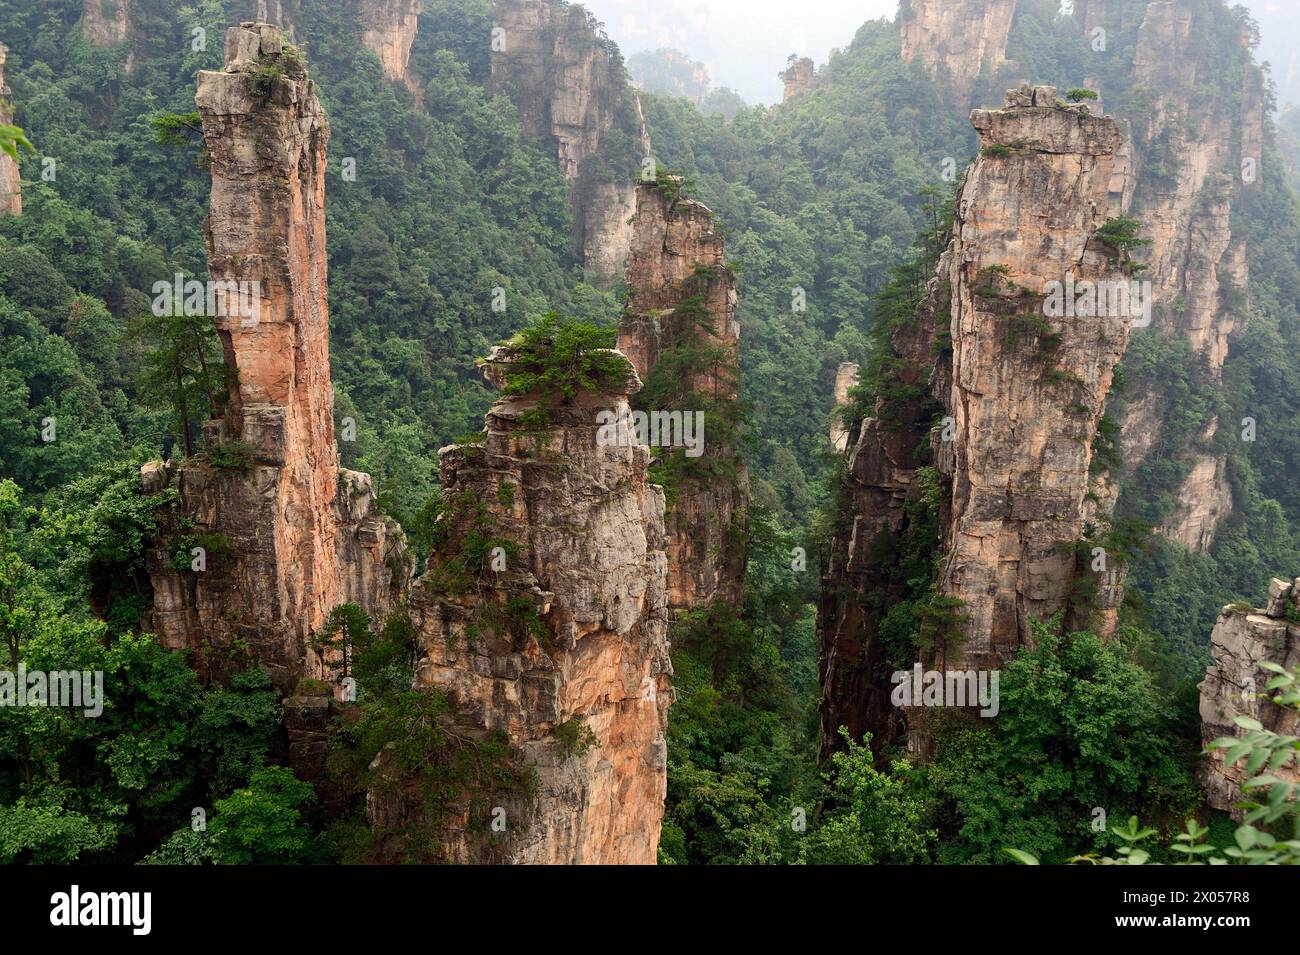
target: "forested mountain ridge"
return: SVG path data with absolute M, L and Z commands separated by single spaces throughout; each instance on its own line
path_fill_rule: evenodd
M 577 8 L 559 18 L 577 50 L 612 76 L 617 133 L 585 174 L 569 175 L 564 137 L 585 123 L 540 124 L 497 67 L 499 12 L 486 0 L 410 3 L 269 3 L 305 61 L 334 134 L 324 175 L 334 413 L 343 467 L 373 474 L 385 520 L 399 520 L 420 563 L 434 555 L 414 616 L 340 612 L 315 636 L 329 661 L 355 643 L 362 720 L 330 743 L 332 783 L 307 793 L 276 767 L 324 764 L 306 713 L 329 709 L 311 684 L 296 687 L 285 732 L 279 694 L 246 655 L 212 683 L 139 631 L 158 594 L 144 563 L 162 528 L 178 576 L 206 528 L 159 525 L 171 488 L 138 480 L 143 460 L 223 454 L 199 435 L 221 358 L 209 328 L 151 321 L 158 279 L 211 277 L 203 236 L 211 155 L 197 140 L 193 73 L 222 68 L 225 28 L 254 15 L 254 3 L 2 2 L 0 10 L 14 110 L 37 150 L 21 154 L 24 215 L 0 218 L 0 307 L 6 315 L 3 367 L 6 545 L 22 595 L 12 646 L 30 663 L 89 659 L 134 687 L 112 720 L 8 724 L 1 810 L 25 832 L 6 859 L 285 861 L 437 857 L 420 840 L 449 818 L 367 798 L 407 781 L 477 786 L 485 781 L 459 762 L 419 776 L 447 741 L 408 735 L 451 688 L 471 709 L 440 711 L 460 731 L 489 732 L 500 715 L 506 738 L 483 737 L 509 818 L 537 792 L 521 766 L 553 764 L 570 789 L 544 813 L 552 834 L 524 851 L 446 840 L 458 861 L 644 861 L 648 827 L 615 824 L 594 842 L 568 839 L 612 800 L 605 763 L 638 763 L 628 795 L 644 822 L 667 786 L 660 861 L 1004 861 L 1003 846 L 1016 845 L 1054 861 L 1117 841 L 1087 824 L 1090 806 L 1166 820 L 1196 808 L 1194 684 L 1218 609 L 1296 571 L 1295 430 L 1285 428 L 1300 382 L 1293 287 L 1300 225 L 1238 16 L 1216 0 L 1078 3 L 1072 19 L 1044 0 L 999 4 L 971 58 L 960 51 L 970 37 L 942 35 L 944 56 L 927 59 L 917 25 L 945 28 L 915 0 L 893 21 L 869 23 L 785 105 L 707 117 L 689 102 L 641 93 L 649 156 L 616 50 Z M 851 738 L 819 770 L 813 606 L 820 550 L 843 517 L 843 462 L 827 441 L 840 365 L 862 363 L 865 383 L 848 410 L 852 447 L 882 383 L 872 360 L 888 357 L 887 328 L 908 320 L 950 234 L 946 200 L 979 147 L 964 107 L 996 104 L 1024 78 L 1098 92 L 1132 150 L 1107 191 L 1140 221 L 1160 294 L 1155 324 L 1124 358 L 1128 412 L 1114 393 L 1091 451 L 1113 474 L 1095 473 L 1092 503 L 1165 530 L 1130 562 L 1129 589 L 1139 604 L 1119 615 L 1113 640 L 1026 624 L 1029 648 L 1005 660 L 1001 719 L 951 736 L 925 764 L 908 766 L 901 751 Z M 611 333 L 638 294 L 586 256 L 587 181 L 631 195 L 650 158 L 657 188 L 707 204 L 739 296 L 725 308 L 739 328 L 740 449 L 752 499 L 727 546 L 749 554 L 744 591 L 692 608 L 673 623 L 671 691 L 659 626 L 657 531 L 638 464 L 603 489 L 550 482 L 520 447 L 576 447 L 586 422 L 516 420 L 526 388 L 493 402 L 474 360 L 551 310 Z M 1145 26 L 1149 5 L 1197 40 L 1195 81 L 1162 81 L 1148 52 L 1182 40 Z M 551 655 L 534 614 L 551 634 L 613 648 L 612 634 L 638 634 L 637 669 Z M 255 800 L 292 834 L 268 856 L 242 856 L 240 800 Z M 491 549 L 518 536 L 532 577 L 496 580 Z M 583 548 L 608 535 L 621 570 L 604 593 Z M 186 835 L 187 806 L 216 806 L 212 838 Z M 594 505 L 574 526 L 547 517 L 567 493 Z M 544 112 L 593 92 L 566 72 Z M 931 569 L 921 548 L 907 602 L 918 611 Z M 664 481 L 671 515 L 674 480 L 664 456 L 647 462 L 650 482 Z M 628 696 L 605 712 L 579 689 L 589 684 Z M 482 507 L 434 491 L 458 481 L 481 492 Z M 540 534 L 577 534 L 576 550 L 539 548 Z M 927 625 L 902 613 L 890 621 L 904 643 Z M 375 751 L 407 733 L 412 745 L 370 767 Z M 516 341 L 548 353 L 558 327 Z M 359 818 L 342 810 L 361 799 L 392 809 Z M 564 713 L 590 712 L 599 747 Z M 924 508 L 943 509 L 938 483 L 925 483 Z M 1130 727 L 1104 754 L 1087 741 Z M 481 582 L 463 590 L 468 558 L 480 561 Z M 481 799 L 465 815 L 471 826 L 490 825 Z M 551 587 L 537 567 L 558 568 L 569 589 Z M 1258 158 L 1254 182 L 1241 181 L 1240 158 Z M 1250 417 L 1257 440 L 1229 442 Z M 1106 57 L 1088 27 L 1110 29 Z M 440 480 L 437 450 L 456 440 Z M 48 419 L 58 438 L 30 440 Z M 556 682 L 534 679 L 549 657 Z

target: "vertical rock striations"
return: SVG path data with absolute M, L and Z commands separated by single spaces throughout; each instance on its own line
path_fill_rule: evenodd
M 114 46 L 124 43 L 128 38 L 129 28 L 130 0 L 83 0 L 82 33 L 84 39 L 93 46 L 101 48 Z
M 222 343 L 228 386 L 223 418 L 205 424 L 205 455 L 144 469 L 147 485 L 174 484 L 181 498 L 166 541 L 152 551 L 148 565 L 155 589 L 154 627 L 166 645 L 207 654 L 243 647 L 286 689 L 300 676 L 327 677 L 331 667 L 310 646 L 334 606 L 351 601 L 378 615 L 390 608 L 405 583 L 407 564 L 400 529 L 376 510 L 369 476 L 338 469 L 329 360 L 324 188 L 329 125 L 300 59 L 276 26 L 248 23 L 227 32 L 224 71 L 201 71 L 196 98 L 212 170 L 211 212 L 205 228 L 211 282 L 217 290 L 215 322 Z M 178 569 L 173 554 L 179 540 L 196 539 L 208 552 L 205 570 Z
M 905 60 L 919 62 L 934 80 L 944 83 L 958 103 L 965 104 L 969 102 L 977 80 L 984 69 L 995 70 L 1005 61 L 1007 43 L 1018 0 L 902 0 L 897 17 L 902 37 L 902 55 Z
M 634 175 L 650 149 L 638 100 L 628 81 L 620 55 L 585 9 L 548 0 L 501 0 L 494 5 L 494 45 L 491 60 L 491 87 L 508 95 L 518 108 L 525 136 L 552 141 L 560 168 L 570 182 L 576 247 L 586 267 L 600 284 L 607 285 L 622 273 L 631 237 L 628 221 L 635 211 Z
M 1089 33 L 1100 28 L 1109 32 L 1127 30 L 1139 24 L 1145 11 L 1140 3 L 1135 4 L 1132 0 L 1074 0 L 1073 17 Z
M 1063 610 L 1075 571 L 1075 545 L 1084 535 L 1083 522 L 1093 443 L 1115 367 L 1127 347 L 1132 318 L 1107 291 L 1130 288 L 1119 254 L 1095 235 L 1107 220 L 1109 184 L 1122 135 L 1113 119 L 1090 116 L 1085 109 L 1061 108 L 1052 86 L 1010 91 L 1007 108 L 971 114 L 982 148 L 959 193 L 953 240 L 944 264 L 952 291 L 952 369 L 950 390 L 941 397 L 956 427 L 951 452 L 940 456 L 952 476 L 952 510 L 940 590 L 961 602 L 966 620 L 961 658 L 976 666 L 994 667 L 1030 637 L 1030 622 Z M 1049 282 L 1082 291 L 1086 282 L 1100 294 L 1085 314 L 1044 315 Z
M 410 78 L 407 71 L 412 45 L 416 36 L 422 0 L 362 0 L 358 11 L 363 29 L 362 38 L 364 45 L 379 57 L 385 76 L 391 80 L 410 84 Z
M 746 562 L 748 488 L 746 471 L 735 453 L 734 430 L 737 409 L 739 325 L 735 318 L 737 299 L 734 274 L 726 267 L 722 235 L 716 230 L 712 212 L 701 203 L 680 196 L 681 180 L 663 176 L 659 182 L 639 184 L 627 276 L 628 302 L 619 329 L 619 347 L 647 383 L 638 407 L 650 415 L 681 411 L 688 418 L 696 413 L 703 419 L 702 448 L 693 449 L 659 436 L 660 471 L 669 487 L 667 542 L 669 573 L 669 607 L 674 613 L 698 608 L 718 600 L 739 605 Z
M 1155 96 L 1145 117 L 1134 117 L 1138 142 L 1136 203 L 1153 242 L 1145 259 L 1156 287 L 1157 321 L 1167 323 L 1208 355 L 1215 371 L 1223 365 L 1235 316 L 1224 305 L 1221 285 L 1230 284 L 1244 291 L 1247 280 L 1243 238 L 1233 237 L 1229 220 L 1244 158 L 1261 162 L 1264 115 L 1263 81 L 1256 68 L 1246 69 L 1242 88 L 1229 98 L 1212 98 L 1206 105 L 1197 92 L 1206 79 L 1197 73 L 1211 68 L 1197 54 L 1212 26 L 1198 23 L 1191 6 L 1167 1 L 1151 3 L 1139 31 L 1134 61 L 1135 82 Z
M 1249 42 L 1224 6 L 1155 0 L 1144 7 L 1104 0 L 1079 0 L 1075 11 L 1085 29 L 1105 28 L 1111 47 L 1127 46 L 1120 37 L 1132 34 L 1133 82 L 1144 98 L 1127 100 L 1126 115 L 1133 141 L 1121 206 L 1141 219 L 1150 246 L 1136 256 L 1149 267 L 1144 277 L 1153 281 L 1153 328 L 1140 332 L 1185 338 L 1216 378 L 1228 354 L 1231 337 L 1243 321 L 1249 277 L 1244 237 L 1232 232 L 1232 212 L 1243 191 L 1254 188 L 1261 172 L 1266 103 L 1263 74 L 1250 57 Z M 1191 455 L 1182 485 L 1172 492 L 1179 503 L 1161 522 L 1160 532 L 1195 552 L 1209 550 L 1220 522 L 1232 512 L 1233 502 L 1225 455 L 1213 445 L 1218 423 L 1210 420 L 1200 432 L 1178 439 L 1191 445 Z M 1125 469 L 1133 474 L 1166 431 L 1170 402 L 1160 397 L 1161 381 L 1137 381 L 1123 425 L 1126 434 L 1135 436 L 1134 454 L 1125 454 Z M 1223 70 L 1224 57 L 1234 58 L 1240 69 L 1239 80 Z
M 0 153 L 0 214 L 22 215 L 21 178 L 19 166 L 16 160 L 4 153 Z M 4 66 L 7 59 L 8 49 L 0 43 L 0 124 L 13 124 L 13 111 L 11 99 L 11 92 L 4 79 Z
M 628 398 L 641 384 L 624 363 L 624 379 L 581 394 L 573 403 L 555 407 L 533 395 L 500 398 L 488 413 L 484 443 L 444 448 L 440 455 L 440 481 L 444 503 L 438 549 L 411 594 L 411 609 L 424 652 L 415 684 L 444 691 L 469 724 L 456 730 L 469 736 L 500 730 L 537 773 L 536 791 L 504 805 L 507 828 L 495 847 L 486 844 L 462 819 L 453 820 L 443 840 L 449 859 L 462 862 L 649 864 L 655 861 L 666 788 L 666 713 L 673 696 L 666 621 L 663 491 L 647 481 L 648 449 L 629 440 L 613 443 L 601 439 L 600 411 L 628 412 Z M 505 382 L 518 356 L 510 347 L 498 347 L 487 362 L 487 375 L 496 384 Z
M 1212 663 L 1200 688 L 1200 711 L 1203 741 L 1207 744 L 1218 738 L 1244 735 L 1234 720 L 1242 715 L 1259 721 L 1264 727 L 1284 735 L 1300 735 L 1300 726 L 1295 713 L 1275 706 L 1266 687 L 1274 674 L 1260 665 L 1269 662 L 1291 671 L 1300 665 L 1300 578 L 1292 583 L 1275 579 L 1271 583 L 1268 607 L 1253 611 L 1232 606 L 1223 609 L 1211 638 Z M 1215 750 L 1206 758 L 1201 781 L 1210 807 L 1230 812 L 1241 799 L 1240 784 L 1246 778 L 1243 765 L 1224 767 L 1224 750 Z M 1300 783 L 1300 771 L 1294 765 L 1272 772 L 1276 776 L 1293 783 Z
M 972 112 L 982 149 L 959 191 L 953 235 L 913 320 L 895 324 L 891 332 L 874 414 L 851 429 L 847 470 L 819 608 L 824 749 L 834 748 L 837 727 L 894 738 L 902 717 L 889 703 L 891 670 L 910 667 L 916 649 L 946 668 L 995 668 L 1030 637 L 1030 624 L 1068 607 L 1079 570 L 1076 549 L 1090 531 L 1086 504 L 1093 443 L 1113 371 L 1127 344 L 1132 317 L 1100 295 L 1098 308 L 1052 309 L 1054 282 L 1060 285 L 1059 305 L 1076 290 L 1129 287 L 1124 257 L 1096 235 L 1107 219 L 1108 191 L 1122 137 L 1115 121 L 1059 105 L 1054 87 L 1009 90 L 1006 108 Z M 900 648 L 897 622 L 881 630 L 891 610 L 902 600 L 930 600 L 923 641 Z M 927 546 L 937 547 L 941 565 L 932 598 L 914 591 Z

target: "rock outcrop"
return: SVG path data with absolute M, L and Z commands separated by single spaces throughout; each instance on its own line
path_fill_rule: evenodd
M 413 42 L 416 36 L 422 0 L 361 0 L 358 11 L 363 28 L 362 39 L 365 46 L 377 55 L 383 67 L 385 76 L 394 81 L 408 83 L 410 79 L 407 69 Z
M 487 846 L 464 818 L 454 819 L 442 841 L 451 862 L 651 864 L 655 861 L 666 788 L 666 713 L 673 696 L 667 634 L 663 490 L 647 481 L 649 450 L 633 440 L 602 441 L 601 411 L 625 415 L 640 382 L 628 367 L 625 377 L 558 407 L 536 395 L 500 398 L 488 413 L 483 443 L 445 448 L 440 454 L 440 483 L 446 510 L 440 519 L 443 541 L 409 599 L 424 655 L 417 670 L 416 687 L 435 687 L 447 694 L 468 725 L 455 730 L 468 735 L 501 730 L 538 776 L 535 793 L 503 804 L 504 831 Z M 501 385 L 518 353 L 499 346 L 486 364 L 489 380 Z M 470 560 L 475 541 L 490 550 Z M 544 407 L 544 424 L 531 419 Z
M 1231 338 L 1244 322 L 1249 273 L 1244 237 L 1232 231 L 1232 210 L 1244 190 L 1255 188 L 1261 174 L 1266 105 L 1263 74 L 1251 60 L 1248 37 L 1242 37 L 1240 51 L 1222 50 L 1206 38 L 1234 30 L 1226 9 L 1159 0 L 1142 7 L 1108 0 L 1077 0 L 1076 16 L 1087 29 L 1106 28 L 1111 46 L 1123 46 L 1122 36 L 1133 33 L 1133 81 L 1151 96 L 1141 112 L 1125 117 L 1133 138 L 1124 176 L 1112 188 L 1113 200 L 1139 218 L 1151 246 L 1134 254 L 1149 270 L 1142 276 L 1153 283 L 1153 321 L 1142 333 L 1180 336 L 1207 359 L 1211 375 L 1217 376 L 1227 356 Z M 1218 423 L 1210 422 L 1205 434 L 1198 436 L 1176 508 L 1164 519 L 1159 532 L 1194 551 L 1208 551 L 1220 523 L 1233 508 L 1225 455 L 1210 444 Z M 1137 381 L 1123 427 L 1147 432 L 1134 454 L 1125 453 L 1125 470 L 1133 473 L 1163 431 L 1169 402 L 1160 398 L 1161 382 Z M 1241 69 L 1241 85 L 1230 88 L 1222 81 L 1223 57 L 1236 55 Z M 1133 407 L 1141 404 L 1149 414 L 1135 421 Z
M 847 404 L 850 390 L 858 384 L 859 366 L 857 362 L 846 361 L 838 366 L 834 388 L 834 401 L 837 412 L 837 416 L 833 419 L 830 431 L 830 440 L 833 448 L 840 453 L 847 450 L 849 438 L 849 431 L 845 424 L 838 418 L 838 411 Z
M 16 160 L 4 153 L 0 153 L 0 214 L 22 215 L 21 178 L 19 166 Z M 11 91 L 4 80 L 4 66 L 7 59 L 8 49 L 0 43 L 0 124 L 13 124 L 13 111 L 11 99 Z
M 641 52 L 629 58 L 628 65 L 633 81 L 639 90 L 687 100 L 700 107 L 704 102 L 713 82 L 711 70 L 706 64 L 692 59 L 677 50 L 665 47 L 654 51 Z
M 914 662 L 891 658 L 879 627 L 911 583 L 901 569 L 908 535 L 934 535 L 942 561 L 931 609 L 944 609 L 929 622 L 927 661 L 945 668 L 996 669 L 1030 637 L 1030 624 L 1067 608 L 1078 575 L 1077 548 L 1092 529 L 1087 526 L 1092 447 L 1115 365 L 1125 351 L 1132 321 L 1126 308 L 1063 309 L 1065 297 L 1076 303 L 1075 289 L 1129 286 L 1123 256 L 1096 236 L 1107 220 L 1109 187 L 1122 137 L 1115 121 L 1059 104 L 1054 87 L 1009 90 L 1005 109 L 972 112 L 982 148 L 958 195 L 953 236 L 916 318 L 892 329 L 889 360 L 893 385 L 878 397 L 877 413 L 852 429 L 842 515 L 832 543 L 819 608 L 824 749 L 834 748 L 839 725 L 856 735 L 869 730 L 887 742 L 898 733 L 902 717 L 889 703 L 890 671 Z M 949 485 L 947 500 L 937 504 L 938 481 Z
M 1207 744 L 1218 738 L 1245 735 L 1235 722 L 1238 715 L 1258 720 L 1264 727 L 1284 735 L 1300 735 L 1300 720 L 1295 712 L 1274 705 L 1267 687 L 1274 674 L 1260 665 L 1269 662 L 1291 671 L 1300 665 L 1300 578 L 1291 583 L 1276 579 L 1271 582 L 1268 606 L 1258 610 L 1230 606 L 1223 609 L 1211 637 L 1212 662 L 1199 689 L 1203 740 Z M 1235 806 L 1241 800 L 1240 783 L 1246 778 L 1243 765 L 1224 767 L 1224 751 L 1218 749 L 1207 757 L 1200 776 L 1209 806 L 1241 816 Z M 1277 777 L 1294 784 L 1300 783 L 1300 769 L 1293 765 L 1272 772 Z
M 1237 316 L 1224 306 L 1221 284 L 1228 283 L 1244 292 L 1248 279 L 1242 238 L 1233 236 L 1229 217 L 1245 158 L 1261 163 L 1264 116 L 1263 80 L 1256 69 L 1248 69 L 1242 94 L 1204 108 L 1196 98 L 1198 71 L 1211 68 L 1195 54 L 1210 26 L 1198 23 L 1191 6 L 1167 1 L 1151 3 L 1139 31 L 1134 62 L 1135 82 L 1156 96 L 1144 124 L 1135 117 L 1138 142 L 1136 202 L 1153 243 L 1143 259 L 1156 286 L 1156 325 L 1174 328 L 1199 351 L 1206 351 L 1215 370 L 1222 366 Z
M 634 178 L 650 148 L 638 98 L 630 86 L 618 51 L 598 30 L 598 25 L 583 8 L 546 0 L 502 0 L 494 5 L 494 42 L 491 60 L 491 87 L 509 96 L 518 109 L 525 136 L 553 142 L 559 166 L 570 183 L 576 247 L 585 266 L 598 284 L 607 286 L 622 272 L 632 234 L 627 222 L 635 208 Z
M 1120 31 L 1129 29 L 1140 24 L 1144 11 L 1140 4 L 1135 4 L 1127 0 L 1074 0 L 1074 10 L 1073 15 L 1078 23 L 1089 33 L 1099 28 L 1109 31 Z
M 192 459 L 147 465 L 143 477 L 151 491 L 169 484 L 178 490 L 180 502 L 164 525 L 165 537 L 149 554 L 148 567 L 156 595 L 151 624 L 166 646 L 189 649 L 208 666 L 242 648 L 286 690 L 302 677 L 328 678 L 333 668 L 311 645 L 334 606 L 356 602 L 374 616 L 390 610 L 405 584 L 409 570 L 400 529 L 377 510 L 369 476 L 338 468 L 330 371 L 323 177 L 330 128 L 300 59 L 276 26 L 246 23 L 227 32 L 224 71 L 200 71 L 196 99 L 212 171 L 211 212 L 205 226 L 217 330 L 223 347 L 228 386 L 222 417 L 204 425 L 205 453 Z M 204 548 L 206 567 L 191 569 L 189 544 Z
M 957 102 L 963 105 L 969 102 L 976 83 L 982 72 L 999 68 L 1005 61 L 1007 43 L 1018 0 L 901 0 L 898 21 L 902 37 L 902 55 L 905 60 L 919 62 L 936 81 L 943 83 Z
M 794 98 L 812 90 L 815 65 L 809 57 L 799 57 L 791 60 L 787 69 L 778 75 L 784 84 L 783 93 L 783 102 L 787 102 Z
M 849 450 L 839 510 L 821 582 L 817 618 L 822 756 L 840 747 L 839 728 L 844 726 L 855 739 L 872 732 L 879 753 L 905 730 L 903 713 L 891 705 L 891 671 L 911 665 L 881 639 L 880 627 L 891 608 L 907 596 L 909 572 L 901 566 L 904 539 L 939 548 L 938 517 L 930 514 L 922 498 L 937 489 L 932 467 L 931 430 L 939 406 L 930 389 L 952 374 L 945 358 L 936 368 L 935 340 L 949 320 L 951 290 L 945 277 L 931 279 L 923 303 L 911 320 L 894 325 L 888 344 L 900 398 L 878 397 L 873 416 L 850 424 L 846 438 Z M 919 476 L 926 465 L 931 465 L 930 488 Z
M 130 21 L 130 0 L 84 0 L 82 20 L 82 34 L 86 42 L 101 48 L 120 45 L 128 40 Z
M 732 432 L 738 388 L 739 325 L 735 317 L 737 295 L 735 277 L 725 264 L 724 243 L 711 211 L 700 202 L 680 196 L 681 180 L 665 176 L 660 182 L 639 184 L 627 276 L 628 302 L 619 327 L 619 347 L 648 386 L 638 408 L 650 414 L 679 411 L 688 416 L 699 413 L 706 421 L 700 453 L 660 437 L 659 452 L 671 477 L 667 523 L 669 607 L 674 614 L 718 601 L 739 604 L 746 561 L 748 478 L 736 454 Z
M 951 391 L 941 396 L 956 428 L 951 452 L 941 456 L 941 471 L 950 468 L 954 494 L 940 592 L 961 601 L 966 619 L 960 657 L 973 666 L 993 667 L 1030 638 L 1030 622 L 1063 610 L 1075 571 L 1074 546 L 1081 538 L 1093 443 L 1115 367 L 1127 347 L 1132 321 L 1127 309 L 1105 299 L 1105 290 L 1130 288 L 1119 254 L 1095 235 L 1107 220 L 1109 186 L 1122 135 L 1114 120 L 1059 106 L 1054 87 L 1023 88 L 1009 93 L 1007 109 L 972 113 L 983 153 L 969 171 L 959 195 L 954 236 L 944 264 L 953 295 L 951 334 L 953 345 Z M 1073 290 L 1085 282 L 1102 291 L 1091 315 L 1043 315 L 1051 282 Z

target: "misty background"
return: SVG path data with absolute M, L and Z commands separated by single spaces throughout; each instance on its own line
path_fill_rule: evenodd
M 655 0 L 588 0 L 583 4 L 604 23 L 609 37 L 617 42 L 626 58 L 668 46 L 709 67 L 713 87 L 730 87 L 751 104 L 780 102 L 783 86 L 777 75 L 791 54 L 811 57 L 819 67 L 826 63 L 833 48 L 847 46 L 866 20 L 895 17 L 898 0 Z M 1245 0 L 1244 4 L 1260 23 L 1262 39 L 1256 58 L 1272 63 L 1280 105 L 1300 102 L 1300 0 Z

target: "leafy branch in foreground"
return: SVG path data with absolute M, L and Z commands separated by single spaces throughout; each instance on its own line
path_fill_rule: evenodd
M 16 161 L 18 160 L 18 148 L 21 147 L 34 152 L 35 148 L 25 135 L 23 129 L 14 125 L 0 123 L 0 150 Z
M 1234 831 L 1235 845 L 1221 849 L 1205 842 L 1209 829 L 1191 819 L 1167 849 L 1183 857 L 1185 864 L 1300 865 L 1300 806 L 1295 799 L 1297 784 L 1275 775 L 1281 770 L 1300 761 L 1300 737 L 1284 735 L 1265 728 L 1257 719 L 1239 715 L 1234 722 L 1248 733 L 1243 737 L 1221 737 L 1207 745 L 1206 754 L 1223 749 L 1225 767 L 1243 763 L 1248 778 L 1241 784 L 1242 793 L 1258 794 L 1262 799 L 1244 798 L 1238 807 L 1244 810 L 1243 824 Z M 1118 859 L 1090 854 L 1073 857 L 1070 861 L 1106 865 L 1145 865 L 1152 855 L 1138 844 L 1158 836 L 1157 829 L 1140 828 L 1136 815 L 1123 826 L 1110 827 L 1112 832 L 1127 844 L 1117 850 Z M 1265 689 L 1277 692 L 1272 701 L 1280 707 L 1300 713 L 1300 668 L 1290 672 L 1275 663 L 1264 662 L 1259 665 L 1275 674 Z M 1009 847 L 1003 851 L 1022 864 L 1038 865 L 1034 855 Z

